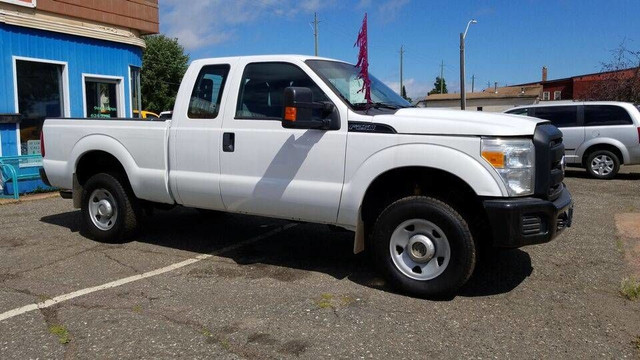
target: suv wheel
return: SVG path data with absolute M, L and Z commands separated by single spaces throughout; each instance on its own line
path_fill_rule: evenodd
M 601 179 L 613 179 L 618 172 L 620 167 L 620 161 L 614 153 L 606 150 L 597 150 L 589 154 L 586 163 L 586 168 L 589 175 L 594 178 Z
M 126 184 L 111 174 L 99 173 L 88 179 L 83 189 L 81 209 L 83 231 L 89 237 L 98 241 L 115 243 L 124 241 L 132 236 L 137 229 L 140 210 L 137 200 Z
M 402 290 L 418 296 L 435 297 L 453 295 L 469 278 L 474 270 L 476 259 L 476 251 L 475 244 L 466 221 L 453 208 L 441 201 L 432 198 L 419 196 L 403 198 L 389 205 L 381 214 L 375 223 L 372 235 L 375 262 L 390 283 Z

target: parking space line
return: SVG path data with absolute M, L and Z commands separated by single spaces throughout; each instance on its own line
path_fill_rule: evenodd
M 210 253 L 204 254 L 154 270 L 113 281 L 100 285 L 79 290 L 65 294 L 40 302 L 13 309 L 0 314 L 0 322 L 22 314 L 36 310 L 49 307 L 57 304 L 66 301 L 95 292 L 120 286 L 140 280 L 169 272 L 173 271 L 226 252 L 231 251 L 266 238 L 298 225 L 294 223 L 290 223 L 256 237 L 229 246 Z

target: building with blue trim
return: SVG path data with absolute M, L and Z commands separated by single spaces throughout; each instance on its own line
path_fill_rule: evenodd
M 0 0 L 0 159 L 24 155 L 35 155 L 40 153 L 39 134 L 45 117 L 132 117 L 135 110 L 140 109 L 140 70 L 144 45 L 141 35 L 158 33 L 158 0 L 118 0 L 89 2 L 76 5 L 60 0 Z M 23 175 L 37 174 L 39 162 L 30 160 L 16 163 L 16 170 L 26 181 L 20 182 L 20 192 L 30 191 L 45 185 L 38 179 Z M 13 190 L 11 186 L 1 185 L 5 194 Z

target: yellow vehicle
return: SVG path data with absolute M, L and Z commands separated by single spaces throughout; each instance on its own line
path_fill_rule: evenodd
M 150 111 L 142 110 L 143 111 L 133 110 L 133 117 L 136 118 L 151 119 L 149 120 L 158 119 L 159 117 L 159 115 Z M 139 115 L 141 114 L 142 116 Z

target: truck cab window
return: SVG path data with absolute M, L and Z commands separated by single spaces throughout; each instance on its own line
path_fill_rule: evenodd
M 189 104 L 188 113 L 188 117 L 194 119 L 211 119 L 216 118 L 218 114 L 224 86 L 230 67 L 229 65 L 210 65 L 203 67 L 199 74 L 192 92 Z
M 306 73 L 296 66 L 288 63 L 253 63 L 246 66 L 241 83 L 240 94 L 238 100 L 236 112 L 236 118 L 243 119 L 257 119 L 278 120 L 282 119 L 284 88 L 293 86 L 310 88 L 313 94 L 314 101 L 328 101 L 327 97 Z M 321 117 L 321 111 L 314 111 L 314 116 Z

